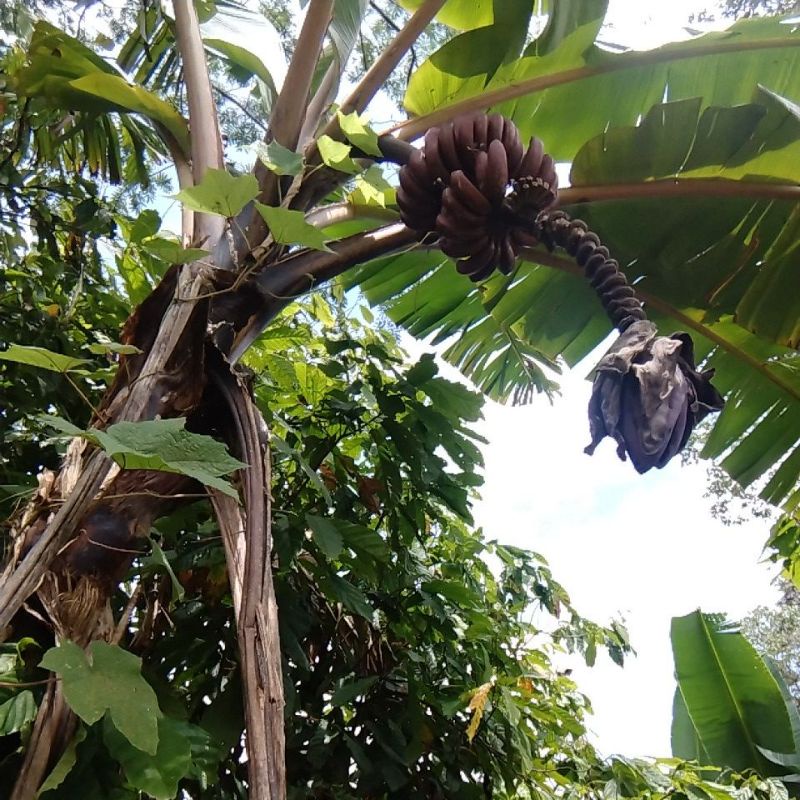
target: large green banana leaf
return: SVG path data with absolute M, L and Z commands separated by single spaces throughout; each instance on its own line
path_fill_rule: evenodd
M 697 611 L 685 616 L 672 619 L 671 634 L 677 684 L 672 729 L 672 749 L 675 756 L 739 770 L 753 769 L 764 775 L 782 775 L 787 771 L 766 758 L 762 750 L 791 754 L 797 752 L 793 725 L 796 715 L 788 705 L 778 681 L 768 666 L 738 630 L 718 623 L 714 618 Z
M 705 447 L 705 456 L 719 457 L 730 474 L 745 485 L 761 479 L 763 496 L 774 503 L 800 504 L 800 359 L 796 349 L 800 340 L 800 113 L 800 31 L 776 19 L 742 22 L 728 30 L 642 53 L 611 53 L 595 45 L 605 4 L 556 4 L 550 23 L 560 34 L 529 46 L 524 57 L 501 66 L 486 77 L 481 92 L 462 68 L 448 79 L 412 79 L 405 103 L 418 116 L 405 126 L 408 137 L 462 110 L 491 107 L 513 117 L 523 132 L 543 137 L 548 151 L 572 163 L 570 187 L 561 193 L 567 211 L 588 221 L 632 279 L 652 315 L 666 330 L 688 329 L 729 400 Z M 440 341 L 457 336 L 444 356 L 494 399 L 525 401 L 534 389 L 550 389 L 542 364 L 559 357 L 574 365 L 612 330 L 574 264 L 564 257 L 532 252 L 511 278 L 495 276 L 476 289 L 440 256 L 417 251 L 366 266 L 348 279 L 351 285 L 360 283 L 370 301 L 383 303 L 390 317 L 414 334 Z M 436 61 L 440 72 L 448 61 Z

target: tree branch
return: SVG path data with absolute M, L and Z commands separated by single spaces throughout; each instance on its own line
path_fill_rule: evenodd
M 358 219 L 369 219 L 379 221 L 398 221 L 398 214 L 390 209 L 374 206 L 359 205 L 347 202 L 343 202 L 317 207 L 305 216 L 305 221 L 316 228 L 324 228 L 337 223 Z
M 272 578 L 271 559 L 272 546 L 271 525 L 270 469 L 267 428 L 247 389 L 231 371 L 228 363 L 220 359 L 212 369 L 212 377 L 233 416 L 236 449 L 249 466 L 240 473 L 243 486 L 244 520 L 237 503 L 213 491 L 212 499 L 222 529 L 237 616 L 237 632 L 242 662 L 242 676 L 245 704 L 250 800 L 284 800 L 286 792 L 283 683 L 277 609 Z
M 224 168 L 224 158 L 216 108 L 197 16 L 192 0 L 173 0 L 176 40 L 182 60 L 189 112 L 192 153 L 192 171 L 195 184 L 199 184 L 208 168 Z M 214 246 L 223 233 L 225 221 L 219 216 L 197 213 L 195 220 L 194 240 L 201 244 Z

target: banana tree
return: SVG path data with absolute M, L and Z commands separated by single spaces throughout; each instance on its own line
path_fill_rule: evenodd
M 109 636 L 108 599 L 153 521 L 194 488 L 198 475 L 121 457 L 120 435 L 136 438 L 144 422 L 185 417 L 190 431 L 222 438 L 242 461 L 237 498 L 207 474 L 199 476 L 211 498 L 225 542 L 236 615 L 245 700 L 251 798 L 282 798 L 285 793 L 281 675 L 276 605 L 272 583 L 268 436 L 237 363 L 291 299 L 334 279 L 359 290 L 414 335 L 454 340 L 444 355 L 491 397 L 525 403 L 536 390 L 553 391 L 552 368 L 577 362 L 617 326 L 624 334 L 600 366 L 591 413 L 593 445 L 609 434 L 640 470 L 662 465 L 683 446 L 695 422 L 722 403 L 697 363 L 716 370 L 715 384 L 728 399 L 704 448 L 744 484 L 769 475 L 762 495 L 774 502 L 800 503 L 800 382 L 796 349 L 800 335 L 796 245 L 800 116 L 792 99 L 800 95 L 800 33 L 778 19 L 757 20 L 647 52 L 610 52 L 597 43 L 606 3 L 554 3 L 542 32 L 531 40 L 532 0 L 495 1 L 489 14 L 453 0 L 406 2 L 413 12 L 351 91 L 337 94 L 367 6 L 360 0 L 309 0 L 281 90 L 254 53 L 202 37 L 196 8 L 189 0 L 174 0 L 171 17 L 146 8 L 143 23 L 112 64 L 57 28 L 40 21 L 6 86 L 18 107 L 51 119 L 25 130 L 41 158 L 68 170 L 95 169 L 114 181 L 124 160 L 141 167 L 149 158 L 170 158 L 179 181 L 184 245 L 163 278 L 132 312 L 123 331 L 119 370 L 91 423 L 70 445 L 62 471 L 43 480 L 35 497 L 14 519 L 13 542 L 0 591 L 0 630 L 7 635 L 24 604 L 33 594 L 60 637 L 84 648 Z M 268 112 L 260 157 L 247 175 L 228 173 L 209 65 L 209 50 L 245 71 Z M 76 721 L 59 682 L 51 680 L 13 797 L 29 797 L 72 735 Z M 361 116 L 436 15 L 454 32 L 410 77 L 405 100 L 408 120 L 376 134 Z M 180 67 L 188 120 L 169 102 Z M 398 189 L 389 186 L 374 165 L 400 166 Z M 655 337 L 657 324 L 690 329 L 692 336 Z M 556 163 L 571 162 L 569 186 L 558 190 Z

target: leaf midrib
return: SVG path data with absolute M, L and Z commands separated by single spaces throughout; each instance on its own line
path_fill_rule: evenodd
M 705 635 L 722 679 L 731 701 L 739 720 L 740 726 L 744 733 L 749 748 L 753 754 L 754 764 L 759 764 L 763 763 L 763 758 L 756 748 L 752 732 L 747 724 L 746 719 L 724 668 L 718 652 L 713 641 L 709 627 L 703 614 L 698 612 L 699 617 L 704 635 Z
M 427 129 L 467 112 L 485 109 L 506 101 L 561 85 L 608 73 L 670 61 L 763 49 L 780 49 L 800 46 L 800 38 L 794 36 L 752 40 L 744 43 L 735 37 L 729 40 L 711 42 L 693 47 L 671 50 L 665 47 L 650 51 L 625 53 L 604 64 L 593 66 L 587 65 L 515 82 L 439 108 L 435 111 L 402 122 L 384 131 L 381 135 L 390 133 L 405 141 L 412 141 L 422 135 Z

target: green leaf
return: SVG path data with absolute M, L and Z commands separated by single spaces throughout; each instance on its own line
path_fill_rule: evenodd
M 321 158 L 326 165 L 338 171 L 350 174 L 355 174 L 361 171 L 357 164 L 350 157 L 351 146 L 337 141 L 326 134 L 322 134 L 317 141 L 317 144 Z
M 245 466 L 241 461 L 230 456 L 224 444 L 209 436 L 185 431 L 185 418 L 175 418 L 137 422 L 124 422 L 115 424 L 104 430 L 91 429 L 86 435 L 100 446 L 125 469 L 150 469 L 178 473 L 193 478 L 206 485 L 211 486 L 234 498 L 238 498 L 237 492 L 227 481 L 221 480 L 221 476 L 229 474 Z
M 179 241 L 174 241 L 158 237 L 153 237 L 143 241 L 141 247 L 158 258 L 171 264 L 182 264 L 189 263 L 207 258 L 209 255 L 208 251 L 198 248 L 184 248 Z
M 504 61 L 512 61 L 520 53 L 524 45 L 532 10 L 531 0 L 505 0 L 501 3 L 495 3 L 492 23 L 481 27 L 474 27 L 448 41 L 428 59 L 412 74 L 404 100 L 404 106 L 413 115 L 421 115 L 463 98 L 479 94 Z
M 356 586 L 344 578 L 334 573 L 320 578 L 327 594 L 350 611 L 371 620 L 375 612 L 364 593 Z
M 309 312 L 313 316 L 326 328 L 333 328 L 336 324 L 336 319 L 329 303 L 319 294 L 312 294 L 310 300 L 310 307 Z
M 257 209 L 268 225 L 270 233 L 275 241 L 282 244 L 303 246 L 322 251 L 330 251 L 325 242 L 325 236 L 318 229 L 306 222 L 303 212 L 279 207 L 275 207 L 256 202 Z
M 0 736 L 7 735 L 21 730 L 36 717 L 37 705 L 33 693 L 26 689 L 0 704 Z
M 343 115 L 341 111 L 337 111 L 337 118 L 342 131 L 350 142 L 360 150 L 369 155 L 381 156 L 382 152 L 378 144 L 378 136 L 364 121 L 356 111 Z
M 77 358 L 57 353 L 42 347 L 28 346 L 13 344 L 6 350 L 0 352 L 0 360 L 16 362 L 60 373 L 79 372 L 77 368 L 90 363 L 87 359 Z
M 655 104 L 635 126 L 612 128 L 589 140 L 576 155 L 571 168 L 570 182 L 573 186 L 623 183 L 668 177 L 699 178 L 720 178 L 762 181 L 767 178 L 788 182 L 800 181 L 800 119 L 795 108 L 787 107 L 787 101 L 759 86 L 754 102 L 731 107 L 711 106 L 704 108 L 700 97 Z
M 172 597 L 173 601 L 181 601 L 184 597 L 185 591 L 182 585 L 178 580 L 169 561 L 160 545 L 156 540 L 151 538 L 150 540 L 152 551 L 149 558 L 143 560 L 143 569 L 152 565 L 163 571 L 169 576 L 172 587 Z
M 258 182 L 254 175 L 248 173 L 235 177 L 225 170 L 209 168 L 198 185 L 181 190 L 174 196 L 188 208 L 199 212 L 213 214 L 229 218 L 237 215 L 247 204 L 258 196 L 259 191 Z
M 432 580 L 423 583 L 420 587 L 424 592 L 435 593 L 461 606 L 468 607 L 475 607 L 481 598 L 463 584 L 458 582 L 441 580 Z
M 112 724 L 106 721 L 103 733 L 105 743 L 111 755 L 122 765 L 128 782 L 137 789 L 159 800 L 173 800 L 177 793 L 179 781 L 191 772 L 192 763 L 190 742 L 186 735 L 185 728 L 194 726 L 161 715 L 158 720 L 158 747 L 154 753 L 149 754 L 131 745 Z
M 260 142 L 255 145 L 257 157 L 269 170 L 278 175 L 286 175 L 295 176 L 300 174 L 304 167 L 304 160 L 302 155 L 281 145 L 275 140 L 268 143 Z
M 447 0 L 435 18 L 440 22 L 456 29 L 465 30 L 490 25 L 494 20 L 493 0 Z M 400 0 L 400 5 L 408 10 L 415 11 L 423 4 L 424 0 Z
M 189 152 L 189 133 L 187 123 L 170 104 L 140 86 L 132 85 L 121 77 L 99 72 L 70 81 L 70 86 L 76 90 L 102 99 L 116 109 L 142 114 L 166 128 L 181 146 L 185 153 Z
M 86 433 L 84 430 L 74 425 L 70 422 L 54 415 L 37 415 L 36 419 L 38 419 L 41 423 L 54 429 L 63 435 L 71 437 L 82 436 Z
M 396 199 L 396 191 L 384 177 L 381 168 L 377 165 L 373 165 L 365 172 L 356 177 L 355 189 L 348 195 L 348 200 L 355 205 L 376 205 L 385 209 L 388 203 L 394 203 Z
M 321 551 L 329 558 L 335 558 L 341 553 L 343 545 L 343 539 L 332 519 L 306 514 L 306 522 L 311 529 L 315 540 Z
M 792 751 L 794 744 L 790 721 L 781 691 L 767 666 L 747 640 L 736 630 L 716 624 L 710 617 L 698 611 L 684 617 L 672 618 L 671 636 L 678 688 L 697 738 L 698 745 L 676 755 L 687 757 L 690 749 L 696 757 L 701 748 L 714 764 L 726 766 L 739 770 L 753 769 L 764 775 L 779 774 L 760 752 L 759 746 L 778 752 Z M 688 740 L 685 731 L 673 735 L 673 741 L 683 748 Z M 685 721 L 677 723 L 685 729 Z
M 258 56 L 245 48 L 220 39 L 204 37 L 204 44 L 227 62 L 231 76 L 241 84 L 245 84 L 253 77 L 257 77 L 269 87 L 273 94 L 277 94 L 274 82 L 270 72 Z M 258 23 L 266 25 L 266 19 L 261 19 Z
M 557 161 L 570 161 L 586 140 L 610 127 L 634 125 L 638 117 L 658 102 L 702 97 L 704 106 L 733 106 L 750 102 L 758 83 L 788 98 L 796 95 L 796 71 L 800 65 L 799 32 L 774 17 L 739 21 L 729 29 L 670 44 L 643 53 L 632 51 L 616 54 L 594 44 L 601 20 L 583 26 L 562 41 L 557 49 L 543 57 L 532 55 L 501 67 L 486 88 L 507 91 L 512 98 L 496 107 L 502 113 L 510 113 L 524 137 L 535 135 L 544 140 L 546 149 Z M 578 107 L 583 110 L 577 120 L 573 111 Z M 564 125 L 568 117 L 574 122 Z
M 673 702 L 673 711 L 671 731 L 671 749 L 674 756 L 688 760 L 695 760 L 701 764 L 708 764 L 713 763 L 702 745 L 691 719 L 679 687 L 676 687 Z
M 126 355 L 131 355 L 140 354 L 143 352 L 139 347 L 108 341 L 110 342 L 99 342 L 88 345 L 87 349 L 94 354 L 99 355 L 111 354 Z
M 389 560 L 390 550 L 388 545 L 378 532 L 366 526 L 347 522 L 342 520 L 336 520 L 336 526 L 343 539 L 346 546 L 354 551 L 359 555 L 364 555 L 384 564 Z
M 49 790 L 54 789 L 61 785 L 67 776 L 75 765 L 77 758 L 77 748 L 80 743 L 86 739 L 87 731 L 83 725 L 79 725 L 77 730 L 54 767 L 38 791 L 40 795 Z
M 56 672 L 62 680 L 65 699 L 77 716 L 90 725 L 101 719 L 108 711 L 115 727 L 135 747 L 151 755 L 156 753 L 158 740 L 157 719 L 159 712 L 155 693 L 141 675 L 141 659 L 117 646 L 100 641 L 92 641 L 86 653 L 76 644 L 67 641 L 47 651 L 41 661 L 41 667 Z
M 374 675 L 368 677 L 354 680 L 342 683 L 335 691 L 330 701 L 333 706 L 339 706 L 346 705 L 359 696 L 367 694 L 369 690 L 378 680 L 378 676 Z

